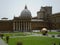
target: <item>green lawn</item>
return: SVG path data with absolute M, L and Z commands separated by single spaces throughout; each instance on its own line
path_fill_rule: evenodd
M 24 36 L 26 35 L 22 32 L 19 32 L 15 33 L 4 33 L 4 36 Z
M 48 32 L 48 34 L 60 34 L 60 32 Z M 43 34 L 40 32 L 34 32 L 32 33 Z
M 25 35 L 24 32 L 19 32 L 15 33 L 4 33 L 4 36 L 24 36 Z M 48 34 L 60 34 L 60 32 L 48 32 Z M 32 32 L 30 35 L 33 33 L 42 34 L 41 32 Z M 25 34 L 28 35 L 30 34 Z
M 37 36 L 39 37 L 33 36 L 35 37 L 32 36 L 30 37 L 25 37 L 15 38 L 11 38 L 9 39 L 9 43 L 7 44 L 12 45 L 16 45 L 17 42 L 20 41 L 24 44 L 22 45 L 53 45 L 53 43 L 57 43 L 55 44 L 58 45 L 60 43 L 60 39 L 53 38 L 47 37 L 43 37 Z
M 60 34 L 60 32 L 48 32 L 48 34 Z

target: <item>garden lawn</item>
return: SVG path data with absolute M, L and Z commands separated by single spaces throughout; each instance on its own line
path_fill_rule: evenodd
M 44 37 L 36 36 L 31 36 L 29 37 L 24 37 L 14 38 L 10 38 L 9 41 L 8 45 L 16 45 L 17 42 L 22 42 L 23 44 L 24 45 L 53 45 L 53 43 L 57 43 L 55 44 L 58 45 L 60 43 L 60 39 L 48 37 Z
M 48 34 L 60 34 L 60 32 L 48 32 Z
M 40 32 L 33 32 L 30 34 L 24 34 L 24 32 L 19 32 L 15 33 L 1 33 L 5 36 L 20 36 L 31 35 L 32 33 L 43 34 Z M 60 32 L 48 32 L 48 34 L 60 34 Z
M 19 33 L 15 32 L 17 33 L 3 33 L 4 36 L 25 36 L 24 33 L 25 32 L 17 32 Z
M 60 32 L 48 32 L 48 34 L 60 34 Z M 43 34 L 40 32 L 34 32 L 32 33 Z

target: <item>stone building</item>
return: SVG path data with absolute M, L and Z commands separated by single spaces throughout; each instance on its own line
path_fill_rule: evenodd
M 41 30 L 42 28 L 46 28 L 50 30 L 59 30 L 60 28 L 60 13 L 52 14 L 52 7 L 51 6 L 41 7 L 41 8 L 37 13 L 37 17 L 32 17 L 31 13 L 28 9 L 26 5 L 25 7 L 21 13 L 19 17 L 14 17 L 13 20 L 7 20 L 7 18 L 3 18 L 3 20 L 0 20 L 0 31 L 13 31 L 14 33 L 14 31 L 27 32 L 31 32 L 33 30 Z

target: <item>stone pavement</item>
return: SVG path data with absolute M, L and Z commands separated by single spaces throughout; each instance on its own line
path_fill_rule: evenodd
M 0 45 L 9 45 L 5 42 L 4 42 L 0 37 Z

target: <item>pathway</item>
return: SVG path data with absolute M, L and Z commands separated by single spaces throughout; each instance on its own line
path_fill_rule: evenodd
M 9 45 L 5 42 L 4 42 L 0 37 L 0 45 Z

